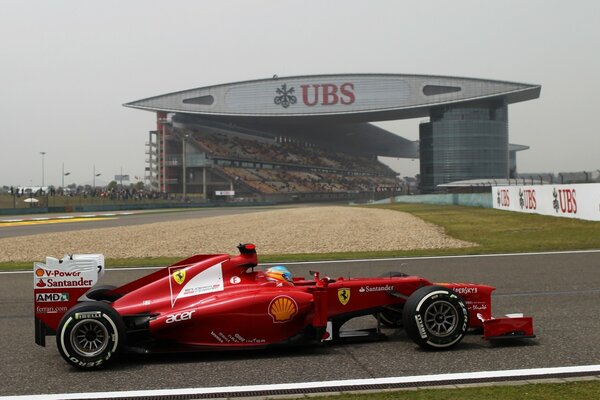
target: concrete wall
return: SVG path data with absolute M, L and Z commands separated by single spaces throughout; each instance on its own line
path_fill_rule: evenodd
M 492 193 L 456 193 L 454 194 L 438 194 L 416 195 L 410 195 L 398 196 L 376 202 L 376 204 L 405 203 L 438 204 L 436 205 L 456 205 L 489 208 L 493 207 Z

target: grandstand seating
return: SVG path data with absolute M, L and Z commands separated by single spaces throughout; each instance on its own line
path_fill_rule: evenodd
M 191 143 L 199 150 L 207 153 L 216 163 L 216 170 L 238 184 L 246 186 L 250 191 L 266 194 L 322 193 L 372 192 L 379 187 L 398 187 L 399 183 L 395 172 L 374 158 L 352 155 L 308 144 L 282 140 L 246 137 L 187 129 L 184 133 L 191 139 Z

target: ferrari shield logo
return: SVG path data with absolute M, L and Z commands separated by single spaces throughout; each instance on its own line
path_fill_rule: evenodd
M 338 290 L 338 298 L 340 302 L 342 305 L 346 305 L 349 302 L 351 293 L 349 288 L 341 288 L 339 289 Z
M 172 275 L 173 277 L 173 278 L 177 284 L 181 285 L 185 280 L 186 275 L 186 271 L 183 269 L 175 271 Z

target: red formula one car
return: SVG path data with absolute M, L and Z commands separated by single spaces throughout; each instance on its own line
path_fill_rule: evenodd
M 421 277 L 395 273 L 375 278 L 338 278 L 320 277 L 316 271 L 310 280 L 294 278 L 292 285 L 270 280 L 265 272 L 256 270 L 257 256 L 254 244 L 238 245 L 240 255 L 196 255 L 117 288 L 96 284 L 104 272 L 104 257 L 98 254 L 64 256 L 62 260 L 48 257 L 45 263 L 34 263 L 35 339 L 38 345 L 45 346 L 45 336 L 54 334 L 60 354 L 72 365 L 84 369 L 92 369 L 106 365 L 123 352 L 150 352 L 184 350 L 213 350 L 263 348 L 271 346 L 381 338 L 380 324 L 405 329 L 409 337 L 420 346 L 430 349 L 446 349 L 458 344 L 469 329 L 482 329 L 485 339 L 534 338 L 531 318 L 516 314 L 501 318 L 491 318 L 491 293 L 495 288 L 486 285 L 457 283 L 433 283 Z M 377 328 L 364 331 L 340 331 L 341 326 L 350 319 L 369 314 L 377 315 Z

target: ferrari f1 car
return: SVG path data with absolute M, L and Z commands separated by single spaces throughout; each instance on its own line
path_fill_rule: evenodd
M 257 256 L 254 244 L 238 245 L 240 254 L 234 257 L 226 254 L 192 256 L 120 287 L 96 285 L 104 272 L 104 258 L 101 254 L 72 255 L 59 259 L 47 257 L 46 263 L 34 263 L 35 342 L 44 347 L 47 335 L 55 335 L 59 352 L 67 362 L 80 369 L 94 369 L 111 363 L 123 352 L 146 353 L 164 351 L 214 350 L 263 348 L 271 346 L 381 338 L 380 326 L 403 328 L 414 342 L 427 349 L 439 350 L 451 348 L 459 343 L 469 329 L 482 330 L 484 339 L 534 338 L 532 318 L 517 314 L 495 319 L 491 314 L 491 286 L 462 283 L 433 283 L 421 277 L 392 272 L 382 277 L 360 278 L 337 278 L 321 277 L 318 272 L 312 272 L 312 279 L 294 278 L 291 286 L 268 280 L 263 271 L 257 270 Z M 346 331 L 339 328 L 352 318 L 371 314 L 377 317 L 377 328 L 364 331 Z

